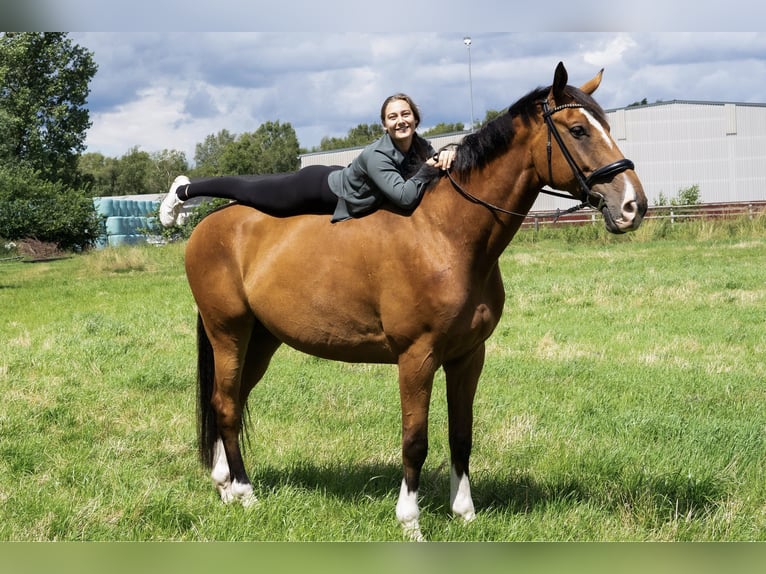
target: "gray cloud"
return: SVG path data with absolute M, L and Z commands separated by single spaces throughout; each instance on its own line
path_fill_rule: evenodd
M 265 121 L 291 122 L 303 147 L 317 146 L 322 136 L 341 136 L 357 124 L 377 122 L 380 104 L 387 95 L 401 90 L 410 94 L 421 107 L 424 129 L 440 122 L 468 124 L 471 117 L 467 50 L 461 32 L 343 33 L 76 33 L 72 40 L 94 52 L 99 68 L 88 103 L 94 124 L 88 135 L 88 149 L 117 157 L 136 145 L 146 150 L 180 149 L 192 160 L 195 143 L 224 128 L 234 133 L 252 131 Z M 488 109 L 501 109 L 537 86 L 550 84 L 557 61 L 566 62 L 572 84 L 583 83 L 604 66 L 606 75 L 596 98 L 606 109 L 621 107 L 646 97 L 649 101 L 677 99 L 766 102 L 766 33 L 537 32 L 533 33 L 472 33 L 471 70 L 475 118 L 482 119 Z

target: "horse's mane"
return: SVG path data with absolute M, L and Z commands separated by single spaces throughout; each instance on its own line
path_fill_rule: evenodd
M 507 111 L 487 123 L 477 131 L 464 137 L 462 141 L 458 146 L 455 160 L 453 164 L 453 171 L 466 176 L 473 170 L 482 168 L 494 159 L 505 152 L 512 143 L 515 134 L 513 119 L 518 117 L 527 125 L 531 124 L 532 119 L 540 114 L 540 101 L 546 99 L 551 87 L 540 87 L 531 91 L 510 106 Z M 581 105 L 593 114 L 600 123 L 607 124 L 606 114 L 597 102 L 591 97 L 575 87 L 565 86 L 564 95 L 574 103 Z

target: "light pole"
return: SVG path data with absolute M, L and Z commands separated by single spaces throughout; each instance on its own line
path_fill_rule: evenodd
M 468 50 L 468 59 L 469 81 L 470 100 L 471 110 L 471 120 L 470 131 L 473 131 L 475 123 L 474 120 L 474 109 L 473 100 L 472 83 L 471 60 L 471 49 L 470 51 L 472 40 L 470 36 L 464 36 L 463 41 Z

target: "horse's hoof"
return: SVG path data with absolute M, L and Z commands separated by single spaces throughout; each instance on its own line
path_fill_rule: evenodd
M 403 522 L 402 525 L 404 537 L 408 540 L 415 542 L 425 542 L 426 540 L 422 533 L 420 529 L 419 522 L 416 520 L 409 522 Z

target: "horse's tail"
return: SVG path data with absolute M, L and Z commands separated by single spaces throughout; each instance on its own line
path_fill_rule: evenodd
M 212 468 L 214 447 L 219 435 L 215 411 L 212 407 L 211 401 L 213 392 L 215 365 L 213 349 L 204 327 L 201 316 L 198 312 L 197 326 L 198 361 L 197 376 L 198 381 L 197 412 L 198 445 L 200 461 L 207 468 Z

